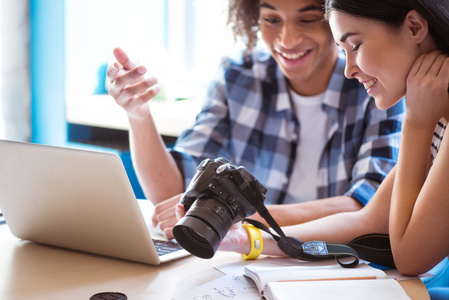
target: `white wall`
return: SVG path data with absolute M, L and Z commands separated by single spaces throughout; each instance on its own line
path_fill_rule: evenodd
M 30 124 L 30 95 L 29 72 L 29 41 L 28 0 L 0 0 L 1 39 L 0 74 L 0 89 L 1 105 L 0 126 L 0 138 L 22 141 L 29 141 L 31 131 Z
M 67 92 L 71 94 L 91 93 L 98 84 L 97 71 L 102 63 L 114 61 L 112 51 L 114 47 L 120 47 L 129 52 L 131 59 L 145 65 L 151 75 L 158 77 L 159 81 L 165 83 L 170 95 L 179 96 L 186 88 L 197 84 L 204 85 L 208 82 L 218 66 L 221 57 L 234 47 L 232 35 L 225 25 L 226 17 L 227 0 L 67 0 L 67 58 Z M 164 17 L 168 10 L 168 18 Z
M 100 65 L 113 59 L 112 51 L 116 47 L 121 47 L 130 53 L 131 57 L 135 57 L 140 45 L 150 45 L 158 48 L 162 40 L 162 18 L 163 10 L 162 1 L 156 0 L 147 1 L 143 0 L 66 0 L 66 51 L 67 93 L 87 92 L 91 94 L 97 85 L 97 72 Z

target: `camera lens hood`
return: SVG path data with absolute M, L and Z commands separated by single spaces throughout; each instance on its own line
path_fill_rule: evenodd
M 198 257 L 207 259 L 212 258 L 217 250 L 221 240 L 217 233 L 205 222 L 192 216 L 187 215 L 178 221 L 178 222 L 173 229 L 173 234 L 178 243 L 186 250 Z

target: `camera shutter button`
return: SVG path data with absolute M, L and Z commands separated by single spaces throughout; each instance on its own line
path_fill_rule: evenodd
M 228 171 L 228 167 L 227 164 L 222 164 L 224 165 L 220 165 L 217 169 L 216 172 L 216 174 L 221 175 L 222 175 Z

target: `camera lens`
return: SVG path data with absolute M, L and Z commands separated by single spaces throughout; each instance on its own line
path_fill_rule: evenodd
M 223 202 L 217 199 L 209 197 L 205 197 L 196 200 L 185 216 L 179 220 L 172 230 L 175 238 L 180 245 L 189 252 L 200 258 L 212 258 L 217 250 L 220 243 L 228 231 L 232 224 L 233 217 L 232 212 Z

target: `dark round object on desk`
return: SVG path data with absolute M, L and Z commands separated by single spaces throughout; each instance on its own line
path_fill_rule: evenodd
M 122 293 L 116 292 L 101 292 L 103 293 L 98 293 L 94 295 L 89 298 L 91 300 L 126 300 L 128 299 L 126 295 Z

